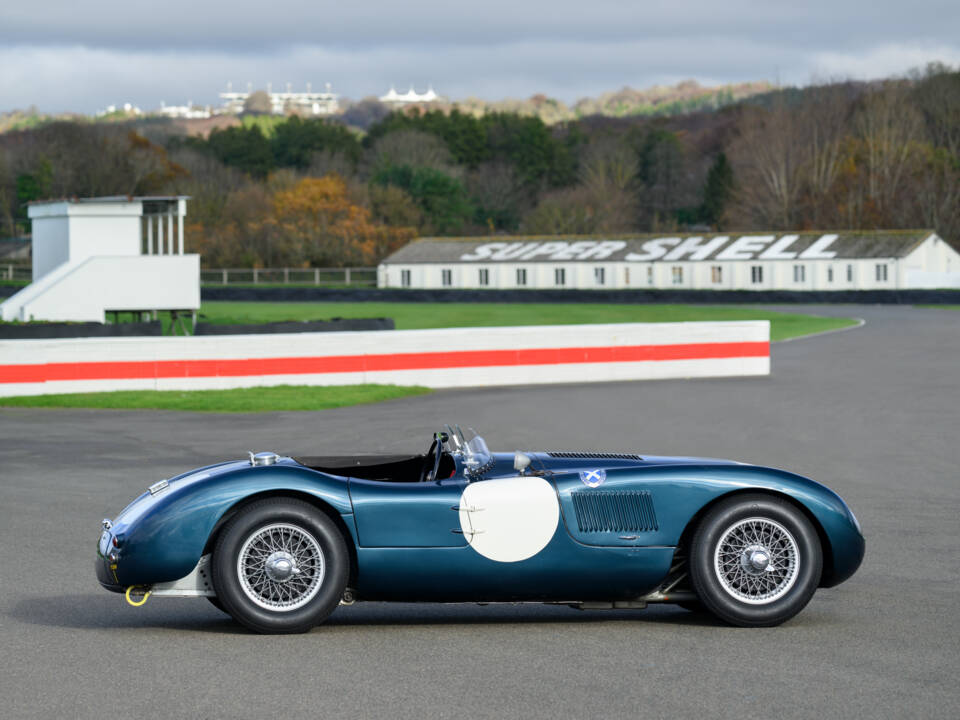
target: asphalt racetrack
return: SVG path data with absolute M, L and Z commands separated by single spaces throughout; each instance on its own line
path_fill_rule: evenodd
M 772 377 L 651 382 L 452 391 L 377 405 L 319 412 L 239 416 L 153 412 L 0 409 L 0 717 L 355 718 L 853 718 L 960 717 L 960 311 L 902 307 L 814 307 L 808 312 L 863 317 L 862 328 L 774 345 Z M 244 456 L 247 450 L 313 454 L 427 449 L 432 431 L 445 421 L 475 426 L 496 450 L 582 449 L 718 456 L 783 467 L 822 480 L 844 496 L 861 520 L 867 540 L 867 557 L 858 574 L 838 588 L 819 591 L 805 611 L 782 628 L 741 630 L 668 605 L 640 611 L 585 611 L 539 605 L 475 606 L 360 604 L 337 610 L 327 624 L 301 636 L 252 636 L 203 600 L 152 598 L 139 610 L 99 588 L 92 570 L 100 518 L 113 516 L 148 484 L 197 465 Z

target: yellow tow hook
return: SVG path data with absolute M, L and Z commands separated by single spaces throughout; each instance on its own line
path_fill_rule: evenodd
M 126 589 L 125 596 L 126 600 L 131 606 L 138 607 L 144 605 L 151 594 L 150 586 L 141 586 L 131 585 Z M 132 591 L 136 594 L 143 593 L 142 598 L 138 601 L 131 599 L 131 595 Z

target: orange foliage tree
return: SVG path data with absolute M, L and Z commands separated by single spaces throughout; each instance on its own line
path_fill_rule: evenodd
M 320 178 L 306 177 L 288 189 L 276 191 L 272 200 L 271 234 L 286 244 L 307 264 L 314 266 L 335 266 L 372 265 L 414 237 L 415 228 L 392 227 L 373 221 L 369 208 L 351 202 L 346 184 L 337 174 L 331 174 Z

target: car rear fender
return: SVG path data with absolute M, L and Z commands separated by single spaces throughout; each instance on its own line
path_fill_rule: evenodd
M 300 496 L 339 516 L 343 527 L 353 536 L 352 508 L 345 478 L 326 475 L 290 462 L 264 467 L 252 467 L 245 462 L 221 467 L 213 472 L 197 472 L 169 481 L 169 486 L 153 495 L 147 493 L 133 503 L 116 518 L 112 532 L 122 538 L 117 573 L 122 584 L 152 584 L 176 580 L 188 574 L 208 548 L 211 537 L 230 511 L 234 511 L 244 503 L 273 494 Z

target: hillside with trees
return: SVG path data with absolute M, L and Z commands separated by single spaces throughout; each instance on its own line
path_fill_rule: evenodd
M 166 193 L 190 194 L 187 241 L 208 266 L 303 266 L 368 265 L 416 235 L 559 234 L 648 232 L 933 228 L 955 246 L 960 246 L 960 72 L 936 64 L 909 77 L 873 83 L 838 83 L 763 92 L 660 113 L 589 114 L 548 124 L 536 114 L 501 111 L 475 113 L 460 109 L 375 114 L 364 134 L 337 122 L 297 118 L 262 119 L 211 131 L 207 137 L 188 137 L 165 126 L 56 122 L 0 134 L 0 239 L 26 232 L 26 204 L 32 200 L 70 196 Z

